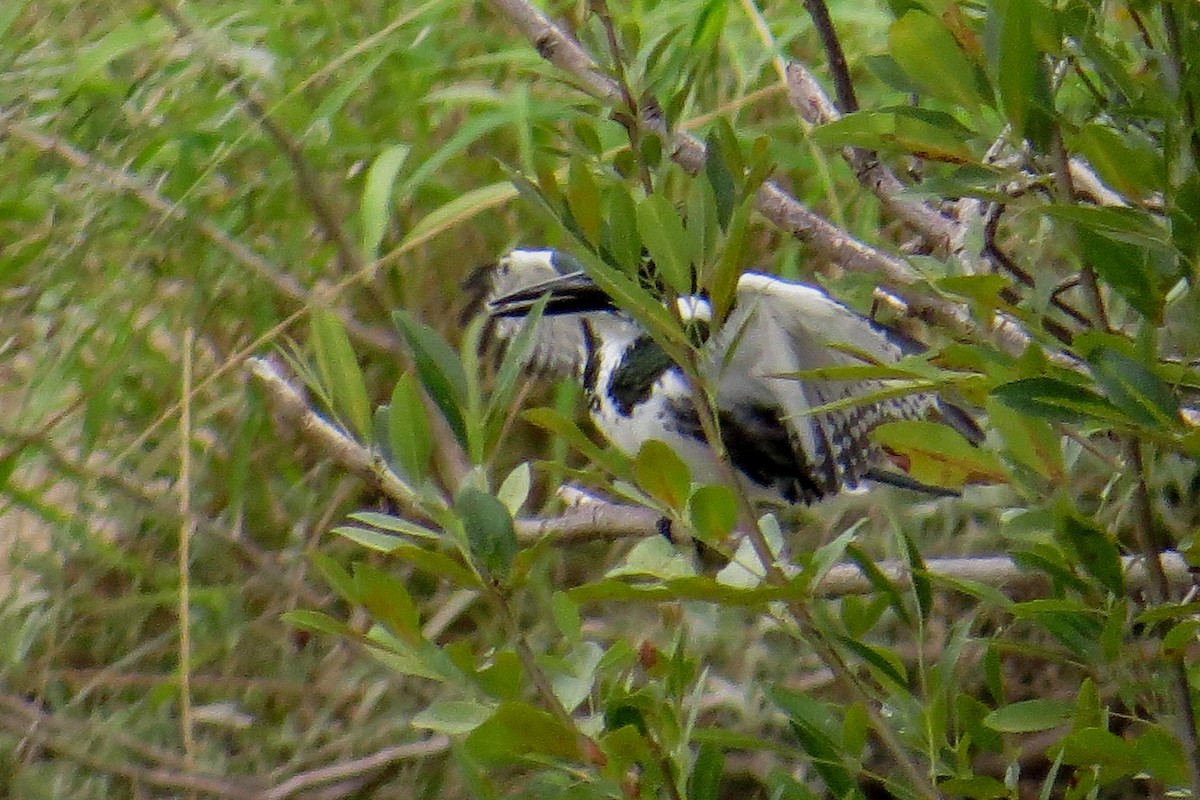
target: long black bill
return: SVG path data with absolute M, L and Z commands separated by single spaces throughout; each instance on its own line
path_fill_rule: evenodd
M 517 317 L 526 315 L 540 298 L 548 294 L 550 298 L 545 309 L 545 315 L 559 315 L 613 310 L 614 306 L 610 299 L 584 272 L 580 271 L 550 279 L 491 300 L 488 305 L 489 313 L 494 317 Z

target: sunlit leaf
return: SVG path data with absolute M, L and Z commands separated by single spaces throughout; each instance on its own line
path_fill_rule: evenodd
M 994 710 L 984 718 L 984 724 L 994 730 L 1004 733 L 1028 733 L 1052 729 L 1071 720 L 1074 708 L 1073 703 L 1067 700 L 1041 699 L 1034 699 L 1010 704 Z
M 892 24 L 889 33 L 889 52 L 902 69 L 931 95 L 963 106 L 972 111 L 977 110 L 983 100 L 976 85 L 976 68 L 960 48 L 958 43 L 943 23 L 931 15 L 915 10 L 909 12 Z
M 1005 473 L 999 461 L 993 453 L 973 445 L 950 426 L 918 419 L 883 423 L 872 431 L 871 438 L 890 452 L 908 459 L 906 472 L 916 480 L 931 486 L 959 488 L 970 482 L 1001 482 L 1005 480 Z
M 494 707 L 466 700 L 443 700 L 435 702 L 413 716 L 409 724 L 414 728 L 430 730 L 450 735 L 461 735 L 471 732 L 490 718 L 495 711 Z
M 387 148 L 378 155 L 367 172 L 360 204 L 360 222 L 362 230 L 362 249 L 367 258 L 373 259 L 377 254 L 378 247 L 384 236 L 391 210 L 392 189 L 396 178 L 411 149 L 406 145 L 396 144 Z

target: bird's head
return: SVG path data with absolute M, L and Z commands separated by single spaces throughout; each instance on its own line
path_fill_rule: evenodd
M 633 340 L 640 332 L 640 328 L 630 317 L 615 306 L 607 295 L 583 272 L 579 263 L 567 254 L 552 249 L 530 250 L 517 249 L 510 252 L 472 278 L 473 283 L 484 285 L 485 310 L 489 314 L 491 335 L 502 340 L 511 340 L 522 328 L 525 318 L 543 297 L 547 298 L 543 317 L 534 333 L 534 344 L 530 358 L 530 366 L 563 374 L 582 373 L 590 350 L 598 340 L 611 341 Z

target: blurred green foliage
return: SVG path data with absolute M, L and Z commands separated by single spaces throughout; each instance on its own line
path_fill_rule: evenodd
M 632 109 L 588 96 L 522 38 L 493 3 L 86 3 L 10 0 L 0 8 L 0 391 L 6 411 L 0 429 L 0 794 L 24 798 L 218 796 L 500 797 L 721 797 L 910 796 L 1017 797 L 1159 796 L 1200 782 L 1178 681 L 1196 691 L 1196 605 L 1128 595 L 1120 556 L 1156 545 L 1195 556 L 1198 438 L 1188 413 L 1196 395 L 1198 211 L 1200 13 L 1189 3 L 1010 0 L 832 5 L 860 108 L 814 129 L 789 107 L 780 58 L 797 59 L 831 86 L 820 39 L 800 6 L 722 2 L 548 3 L 548 9 L 634 98 L 654 97 L 670 130 L 691 130 L 709 150 L 699 177 L 673 163 L 670 141 Z M 930 501 L 881 488 L 760 522 L 764 542 L 786 570 L 767 581 L 747 550 L 719 571 L 696 562 L 685 538 L 719 548 L 741 513 L 730 486 L 698 486 L 669 448 L 650 446 L 631 459 L 597 445 L 576 423 L 578 390 L 524 379 L 525 336 L 493 364 L 463 281 L 512 245 L 563 247 L 683 364 L 695 345 L 637 274 L 646 249 L 668 294 L 706 288 L 722 317 L 747 266 L 817 283 L 865 313 L 880 277 L 841 269 L 825 252 L 777 230 L 755 211 L 755 193 L 768 178 L 869 246 L 909 256 L 918 295 L 960 304 L 979 331 L 1002 309 L 1030 338 L 1020 353 L 932 324 L 919 330 L 932 352 L 860 377 L 956 391 L 985 412 L 989 438 L 983 450 L 916 424 L 880 432 L 927 475 L 968 486 L 961 501 Z M 302 432 L 279 426 L 265 391 L 242 370 L 247 355 L 282 353 L 323 413 L 397 474 L 408 508 L 349 474 Z M 564 477 L 661 513 L 683 537 L 556 544 L 527 534 L 529 519 L 559 510 L 553 491 Z M 919 240 L 856 180 L 840 148 L 866 148 L 937 210 L 967 220 L 962 252 L 989 254 L 978 271 Z M 936 575 L 932 557 L 1006 553 L 1044 585 L 1006 595 L 983 580 Z M 872 592 L 825 598 L 819 584 L 841 561 L 857 564 Z M 177 547 L 191 530 L 189 645 L 180 644 Z M 903 563 L 914 577 L 905 585 L 876 566 L 882 559 Z M 194 371 L 194 392 L 181 396 L 184 360 Z

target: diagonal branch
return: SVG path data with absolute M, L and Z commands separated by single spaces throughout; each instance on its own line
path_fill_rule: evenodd
M 1030 335 L 1014 322 L 996 318 L 986 331 L 982 331 L 962 306 L 943 298 L 924 296 L 914 287 L 921 279 L 904 260 L 860 241 L 792 197 L 773 182 L 768 181 L 757 191 L 755 208 L 778 227 L 804 241 L 825 258 L 848 270 L 878 274 L 884 282 L 905 298 L 913 315 L 936 323 L 957 334 L 978 338 L 994 337 L 998 345 L 1009 352 L 1021 352 L 1030 340 Z M 526 0 L 489 0 L 490 5 L 519 29 L 543 57 L 572 76 L 582 89 L 608 104 L 620 106 L 622 102 L 620 88 L 616 82 L 601 72 L 593 58 L 575 41 Z M 647 124 L 652 125 L 671 142 L 671 158 L 690 173 L 696 174 L 704 168 L 706 156 L 705 144 L 684 131 L 668 133 L 659 115 L 647 114 Z

